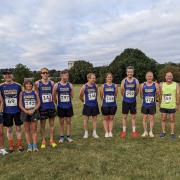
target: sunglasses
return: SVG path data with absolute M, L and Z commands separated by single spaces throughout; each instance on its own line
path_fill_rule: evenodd
M 48 74 L 48 72 L 41 72 L 41 74 Z

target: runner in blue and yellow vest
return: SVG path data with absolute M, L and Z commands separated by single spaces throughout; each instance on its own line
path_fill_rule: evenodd
M 31 80 L 27 78 L 27 79 L 24 80 L 24 89 L 20 94 L 19 102 L 19 106 L 21 110 L 21 119 L 24 123 L 24 128 L 25 136 L 27 144 L 27 152 L 38 151 L 37 140 L 37 122 L 39 119 L 39 115 L 38 111 L 40 106 L 40 101 L 39 96 L 37 92 L 33 90 L 33 84 Z M 32 144 L 31 141 L 31 137 L 32 139 Z
M 99 138 L 99 137 L 96 132 L 97 120 L 97 116 L 99 113 L 99 109 L 97 100 L 98 94 L 98 87 L 96 83 L 96 78 L 95 74 L 91 73 L 90 72 L 87 76 L 87 80 L 88 82 L 82 86 L 82 87 L 80 90 L 80 100 L 84 103 L 83 110 L 82 114 L 84 118 L 84 130 L 85 132 L 83 138 L 88 138 L 88 122 L 90 117 L 92 117 L 93 123 L 93 131 L 92 136 L 95 138 Z
M 101 87 L 100 92 L 100 96 L 102 100 L 102 105 L 101 109 L 103 116 L 103 122 L 105 133 L 105 138 L 112 137 L 113 137 L 113 132 L 112 134 L 113 127 L 113 123 L 114 117 L 116 113 L 117 109 L 116 97 L 117 97 L 118 90 L 118 86 L 112 82 L 113 80 L 113 75 L 111 73 L 107 73 L 106 76 L 106 83 L 104 83 Z
M 175 131 L 175 113 L 177 109 L 178 111 L 179 101 L 179 87 L 178 83 L 177 83 L 173 81 L 173 75 L 171 72 L 167 72 L 165 76 L 165 79 L 166 81 L 160 84 L 161 101 L 160 108 L 161 115 L 162 131 L 160 134 L 161 139 L 162 138 L 165 137 L 166 134 L 165 127 L 168 114 L 170 118 L 171 134 L 171 138 L 174 139 L 176 138 Z
M 54 83 L 53 81 L 49 79 L 49 71 L 47 68 L 43 68 L 40 70 L 41 74 L 41 79 L 35 82 L 35 89 L 38 93 L 40 98 L 40 110 L 39 108 L 40 116 L 40 125 L 41 125 L 40 129 L 42 138 L 41 149 L 45 149 L 46 147 L 46 139 L 45 132 L 46 120 L 49 119 L 50 133 L 50 138 L 49 143 L 51 146 L 51 147 L 55 148 L 57 145 L 54 140 L 54 122 L 56 114 L 55 105 L 53 99 L 53 94 L 52 96 Z
M 3 127 L 4 125 L 7 129 L 7 134 L 9 145 L 9 151 L 10 153 L 14 151 L 15 149 L 13 134 L 13 126 L 15 123 L 16 129 L 17 143 L 16 148 L 17 146 L 18 151 L 23 151 L 22 141 L 21 130 L 21 126 L 23 123 L 20 119 L 19 97 L 19 95 L 21 91 L 21 85 L 13 81 L 13 76 L 11 71 L 7 69 L 3 74 L 3 79 L 4 77 L 5 82 L 0 85 L 0 89 L 3 101 L 4 106 L 3 111 Z
M 153 73 L 151 72 L 147 72 L 146 75 L 146 82 L 142 83 L 140 89 L 140 95 L 143 100 L 142 105 L 141 112 L 143 115 L 143 124 L 144 132 L 142 135 L 142 137 L 145 137 L 149 135 L 149 136 L 153 138 L 154 136 L 153 132 L 154 124 L 154 120 L 156 112 L 156 99 L 158 99 L 159 91 L 159 86 L 157 83 L 153 82 Z M 150 130 L 148 134 L 147 122 L 149 116 L 150 124 Z
M 72 116 L 74 115 L 73 110 L 72 100 L 73 96 L 73 86 L 69 81 L 69 74 L 67 70 L 64 70 L 60 72 L 60 81 L 54 85 L 53 93 L 54 99 L 57 104 L 57 110 L 59 118 L 60 124 L 60 132 L 59 143 L 63 143 L 65 139 L 64 134 L 64 123 L 66 123 L 67 127 L 67 141 L 71 143 L 73 140 L 71 136 L 71 126 Z
M 136 138 L 139 134 L 136 130 L 136 112 L 137 114 L 136 105 L 136 96 L 138 95 L 139 89 L 139 84 L 138 80 L 134 77 L 134 67 L 130 66 L 126 68 L 127 77 L 126 78 L 122 80 L 121 85 L 121 95 L 123 96 L 122 107 L 123 121 L 122 119 L 123 130 L 120 134 L 121 139 L 126 137 L 126 130 L 127 118 L 130 111 L 132 123 L 132 137 Z

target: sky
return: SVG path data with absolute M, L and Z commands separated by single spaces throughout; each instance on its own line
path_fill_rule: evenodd
M 155 59 L 160 63 L 172 61 L 180 64 L 180 0 L 12 0 L 0 0 L 0 68 L 14 67 L 16 64 L 21 63 L 26 65 L 34 71 L 43 67 L 60 70 L 67 68 L 68 61 L 73 60 L 86 60 L 90 62 L 95 66 L 107 65 L 126 48 L 137 48 L 141 50 L 148 56 Z

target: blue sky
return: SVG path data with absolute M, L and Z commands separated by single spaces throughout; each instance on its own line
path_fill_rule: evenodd
M 82 0 L 6 0 L 0 0 L 0 68 L 13 67 L 18 63 L 22 63 L 27 65 L 32 69 L 38 69 L 45 66 L 49 68 L 62 69 L 67 68 L 67 64 L 68 60 L 74 60 L 81 59 L 90 61 L 96 66 L 105 65 L 111 62 L 115 56 L 119 54 L 126 48 L 138 48 L 145 52 L 148 56 L 153 58 L 162 63 L 171 61 L 180 63 L 180 0 Z

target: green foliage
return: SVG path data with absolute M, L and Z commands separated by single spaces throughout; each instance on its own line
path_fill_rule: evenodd
M 13 69 L 14 80 L 19 83 L 22 84 L 24 80 L 24 78 L 28 78 L 32 77 L 32 73 L 29 68 L 25 65 L 21 64 L 17 64 L 15 67 L 14 71 Z
M 75 65 L 69 70 L 70 77 L 70 81 L 73 83 L 78 84 L 85 83 L 87 81 L 87 77 L 86 77 L 88 73 L 92 73 L 93 71 L 93 65 L 90 63 L 85 61 L 79 60 L 81 61 L 77 61 L 73 64 Z
M 151 71 L 154 73 L 155 79 L 157 76 L 157 70 L 158 64 L 155 60 L 151 59 L 148 57 L 141 51 L 137 49 L 125 49 L 121 55 L 117 56 L 111 64 L 110 63 L 109 69 L 114 75 L 114 79 L 116 83 L 120 83 L 122 79 L 126 76 L 126 67 L 129 66 L 133 66 L 135 69 L 135 75 L 137 79 L 139 79 L 140 82 L 143 82 L 145 79 L 145 75 L 147 71 Z
M 3 77 L 0 73 L 0 83 L 4 82 L 3 81 Z
M 97 83 L 101 84 L 105 82 L 105 76 L 108 71 L 109 73 L 109 67 L 107 66 L 103 66 L 99 67 L 94 67 L 93 73 L 94 71 L 95 75 L 96 73 Z

